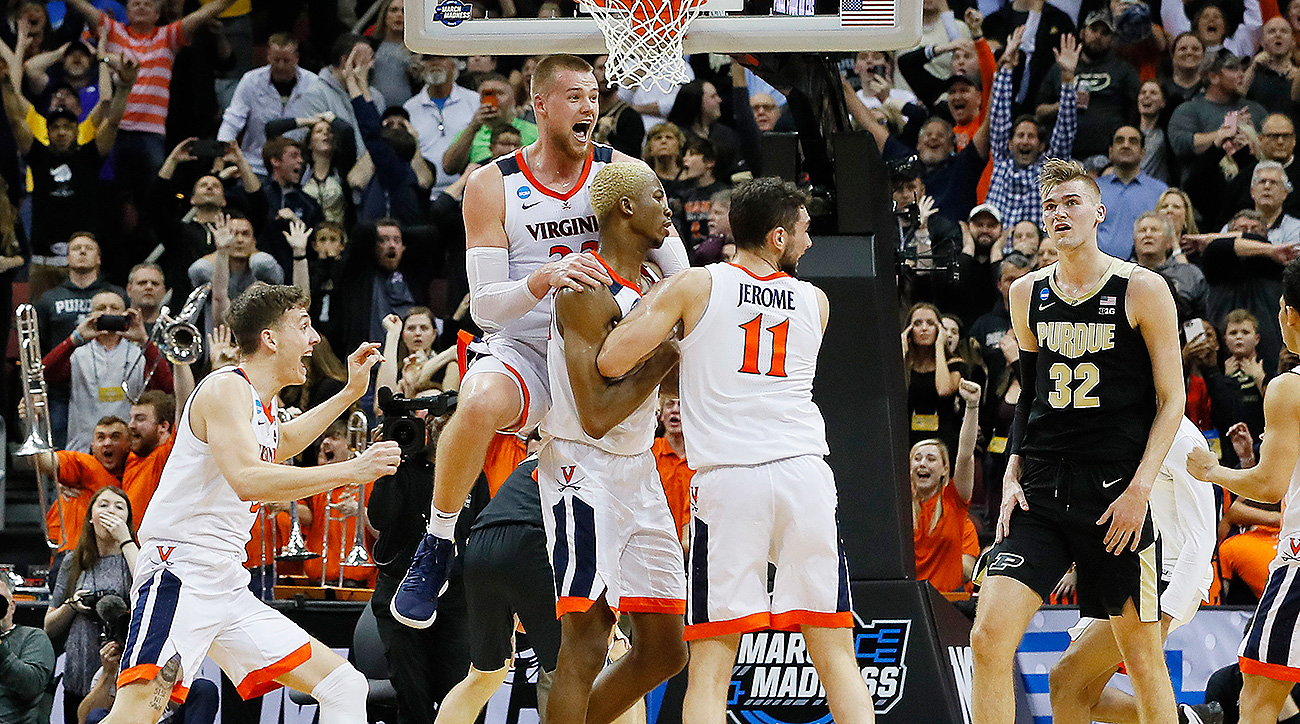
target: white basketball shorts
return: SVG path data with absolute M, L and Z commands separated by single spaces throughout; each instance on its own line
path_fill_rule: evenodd
M 548 546 L 556 582 L 557 614 L 586 611 L 604 592 L 608 605 L 621 611 L 682 614 L 686 609 L 686 583 L 683 551 L 652 453 L 648 452 L 633 456 L 614 455 L 589 445 L 553 438 L 546 442 L 539 455 L 538 479 Z
M 464 362 L 462 369 L 468 368 L 461 380 L 462 388 L 472 375 L 487 373 L 496 373 L 506 376 L 514 382 L 519 393 L 522 412 L 518 422 L 500 432 L 517 433 L 527 433 L 535 429 L 549 410 L 551 402 L 546 354 L 521 341 L 497 335 L 491 335 L 484 339 L 469 342 L 462 351 Z
M 306 662 L 311 656 L 310 637 L 303 629 L 253 596 L 248 588 L 249 576 L 239 557 L 188 544 L 148 539 L 142 542 L 131 593 L 133 604 L 127 641 L 120 666 L 119 687 L 141 680 L 152 680 L 162 666 L 176 654 L 181 656 L 182 678 L 173 689 L 172 699 L 182 703 L 205 657 L 209 655 L 236 684 L 239 694 L 246 699 L 263 695 L 281 686 L 274 680 Z
M 688 606 L 685 639 L 692 640 L 766 629 L 797 630 L 803 626 L 834 628 L 854 626 L 847 565 L 838 531 L 836 491 L 832 472 L 821 456 L 805 455 L 752 466 L 721 466 L 703 469 L 693 477 Z M 768 564 L 774 564 L 777 572 L 769 594 Z

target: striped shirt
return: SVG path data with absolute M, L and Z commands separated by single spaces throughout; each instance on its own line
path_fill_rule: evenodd
M 129 94 L 127 106 L 120 128 L 126 130 L 164 134 L 169 102 L 169 88 L 176 51 L 187 43 L 179 21 L 157 28 L 148 35 L 136 34 L 126 26 L 110 17 L 109 13 L 101 13 L 98 31 L 108 33 L 108 53 L 132 54 L 140 63 L 139 75 Z

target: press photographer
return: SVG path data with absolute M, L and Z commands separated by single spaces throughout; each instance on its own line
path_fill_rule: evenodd
M 398 721 L 402 724 L 426 724 L 434 720 L 437 706 L 469 668 L 467 617 L 459 555 L 453 565 L 447 593 L 441 598 L 437 618 L 429 628 L 419 630 L 402 625 L 390 616 L 389 604 L 428 525 L 436 445 L 441 428 L 456 405 L 456 393 L 430 390 L 411 398 L 393 396 L 388 388 L 381 388 L 377 396 L 383 417 L 380 438 L 400 443 L 403 461 L 394 475 L 376 480 L 366 511 L 369 525 L 379 532 L 373 548 L 374 561 L 379 568 L 375 591 L 371 601 L 388 661 L 403 663 L 392 668 L 392 683 L 397 693 Z M 462 544 L 478 510 L 488 501 L 487 488 L 481 481 L 467 501 L 468 515 L 461 515 L 456 532 L 457 546 Z
M 49 639 L 41 629 L 14 625 L 13 620 L 17 608 L 7 576 L 0 576 L 0 721 L 16 724 L 36 724 L 39 720 L 43 695 L 53 676 L 55 665 L 55 655 Z
M 130 500 L 122 489 L 110 486 L 101 488 L 91 498 L 77 547 L 63 561 L 44 621 L 45 633 L 56 639 L 66 634 L 66 658 L 63 682 L 65 723 L 76 724 L 78 707 L 91 690 L 95 673 L 101 666 L 101 648 L 109 639 L 124 643 L 126 624 L 125 612 L 135 560 L 139 550 L 133 526 Z

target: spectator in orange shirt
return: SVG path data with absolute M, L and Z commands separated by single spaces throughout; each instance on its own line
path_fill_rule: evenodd
M 911 448 L 910 471 L 917 580 L 928 580 L 940 592 L 960 591 L 971 578 L 976 558 L 968 552 L 970 532 L 974 530 L 967 511 L 974 483 L 974 450 L 978 427 L 978 412 L 981 387 L 964 379 L 959 386 L 959 393 L 967 405 L 960 430 L 955 460 L 950 461 L 948 447 L 938 439 L 921 440 Z
M 122 486 L 131 500 L 134 526 L 138 528 L 144 516 L 145 510 L 158 484 L 175 439 L 173 432 L 176 419 L 176 402 L 172 395 L 156 390 L 150 390 L 142 394 L 139 400 L 131 406 L 131 416 L 128 424 L 131 451 L 127 459 Z
M 101 488 L 108 486 L 120 487 L 127 457 L 130 450 L 127 424 L 118 417 L 108 416 L 99 420 L 94 429 L 90 454 L 64 450 L 37 456 L 36 462 L 44 475 L 51 475 L 56 479 L 59 496 L 46 513 L 47 530 L 51 540 L 58 544 L 50 570 L 57 571 L 63 557 L 77 546 L 92 495 Z M 51 589 L 56 581 L 50 580 Z
M 690 520 L 690 484 L 695 472 L 687 465 L 681 422 L 680 402 L 677 396 L 669 394 L 660 394 L 660 404 L 659 421 L 664 433 L 655 439 L 651 450 L 656 460 L 656 464 L 680 538 L 685 542 L 686 528 Z

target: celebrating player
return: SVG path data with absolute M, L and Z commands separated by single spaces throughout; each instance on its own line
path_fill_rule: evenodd
M 1283 502 L 1283 514 L 1276 553 L 1267 583 L 1239 650 L 1239 663 L 1243 678 L 1240 700 L 1240 724 L 1274 724 L 1295 683 L 1300 681 L 1300 654 L 1295 639 L 1296 617 L 1293 613 L 1300 604 L 1300 586 L 1295 585 L 1300 564 L 1300 474 L 1297 457 L 1300 452 L 1300 367 L 1296 367 L 1270 381 L 1264 400 L 1265 431 L 1257 465 L 1243 470 L 1225 469 L 1209 451 L 1193 450 L 1187 457 L 1187 470 L 1196 478 L 1219 485 L 1239 495 L 1262 502 Z M 1285 268 L 1279 321 L 1285 346 L 1292 351 L 1300 350 L 1300 261 L 1293 261 Z
M 489 443 L 497 431 L 527 431 L 536 426 L 551 406 L 546 364 L 546 348 L 551 312 L 551 290 L 593 288 L 614 282 L 592 254 L 598 243 L 596 219 L 590 206 L 589 185 L 595 173 L 611 161 L 641 162 L 590 140 L 598 112 L 598 88 L 590 65 L 575 56 L 559 55 L 543 59 L 533 74 L 531 90 L 538 128 L 538 141 L 477 170 L 468 181 L 463 203 L 467 242 L 466 262 L 473 319 L 490 335 L 468 348 L 474 360 L 462 378 L 458 408 L 439 439 L 429 527 L 390 606 L 394 618 L 418 629 L 433 624 L 438 597 L 444 589 L 453 550 L 452 537 L 457 516 L 484 463 Z M 685 251 L 675 236 L 650 256 L 667 276 L 687 267 Z
M 558 291 L 548 351 L 550 384 L 555 401 L 541 424 L 543 447 L 539 455 L 538 480 L 557 593 L 557 613 L 561 620 L 561 646 L 548 705 L 548 720 L 556 724 L 609 723 L 685 664 L 686 650 L 681 640 L 686 589 L 683 551 L 651 450 L 656 424 L 655 408 L 658 382 L 678 363 L 677 343 L 662 340 L 644 364 L 611 380 L 598 371 L 596 358 L 611 329 L 641 300 L 640 276 L 647 252 L 662 245 L 672 227 L 664 192 L 655 173 L 643 164 L 611 163 L 597 173 L 590 186 L 591 203 L 602 232 L 597 259 L 613 281 L 607 289 Z M 629 615 L 635 628 L 630 653 L 603 670 L 609 633 L 615 619 L 610 607 Z
M 811 243 L 806 196 L 791 184 L 763 177 L 735 189 L 729 216 L 737 250 L 735 261 L 691 269 L 658 286 L 609 336 L 599 354 L 599 372 L 615 380 L 653 356 L 679 323 L 682 327 L 680 382 L 682 421 L 689 464 L 699 471 L 693 479 L 694 518 L 691 538 L 686 636 L 690 643 L 689 681 L 682 720 L 692 722 L 725 721 L 727 694 L 741 633 L 765 629 L 802 630 L 836 722 L 855 724 L 874 721 L 874 708 L 857 664 L 851 632 L 853 621 L 846 560 L 842 556 L 836 515 L 837 497 L 832 473 L 823 458 L 828 452 L 823 419 L 812 399 L 812 382 L 830 305 L 823 291 L 789 276 Z M 768 562 L 777 566 L 772 592 L 768 593 Z
M 149 682 L 174 655 L 179 655 L 182 675 L 170 697 L 181 702 L 206 655 L 218 663 L 247 699 L 285 685 L 310 694 L 318 700 L 323 724 L 357 724 L 365 721 L 366 680 L 352 665 L 249 592 L 244 549 L 261 501 L 293 500 L 332 489 L 338 485 L 367 483 L 394 472 L 401 456 L 396 442 L 378 442 L 356 459 L 335 465 L 298 468 L 275 464 L 298 454 L 367 390 L 371 368 L 380 360 L 377 344 L 364 344 L 348 358 L 348 383 L 341 392 L 290 422 L 278 423 L 276 396 L 284 386 L 303 384 L 307 374 L 303 359 L 321 338 L 311 326 L 305 292 L 290 286 L 257 285 L 235 299 L 227 319 L 243 358 L 242 366 L 224 368 L 209 375 L 193 393 L 177 426 L 177 439 L 140 529 L 141 546 L 132 589 L 134 608 L 109 724 L 157 722 L 167 697 L 155 697 Z
M 1132 682 L 1141 724 L 1175 724 L 1177 712 L 1161 639 L 1159 584 L 1160 546 L 1148 507 L 1151 490 L 1179 426 L 1185 401 L 1175 307 L 1168 286 L 1160 275 L 1101 253 L 1096 231 L 1106 214 L 1097 185 L 1078 162 L 1048 159 L 1040 177 L 1044 225 L 1059 251 L 1059 262 L 1016 281 L 1010 290 L 1010 312 L 1021 355 L 1022 391 L 1014 419 L 995 547 L 990 551 L 971 641 L 974 656 L 972 720 L 977 724 L 1009 724 L 1014 721 L 1014 655 L 1028 622 L 1073 563 L 1077 569 L 1079 609 L 1085 617 L 1106 618 Z M 1086 711 L 1071 722 L 1087 722 Z
M 1188 456 L 1193 449 L 1209 449 L 1202 432 L 1185 416 L 1151 490 L 1150 508 L 1162 545 L 1161 579 L 1164 586 L 1160 599 L 1162 641 L 1176 628 L 1190 621 L 1209 592 L 1213 576 L 1212 559 L 1216 542 L 1216 515 L 1213 489 L 1191 477 L 1186 470 Z M 1136 700 L 1129 694 L 1106 686 L 1123 660 L 1108 620 L 1082 617 L 1078 626 L 1070 631 L 1076 636 L 1050 674 L 1050 694 L 1054 719 L 1062 721 L 1133 721 L 1137 719 Z M 1202 722 L 1216 704 L 1178 705 L 1188 722 Z

